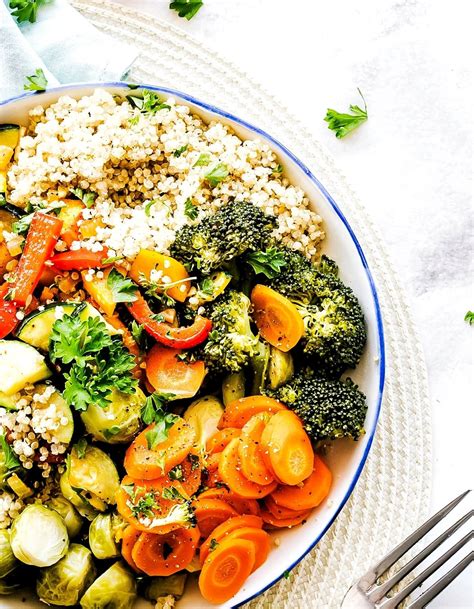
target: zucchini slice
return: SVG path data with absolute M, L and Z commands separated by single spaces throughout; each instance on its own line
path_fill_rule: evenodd
M 21 396 L 20 394 L 7 395 L 0 391 L 0 407 L 4 408 L 8 410 L 17 410 L 18 408 L 17 403 Z
M 7 396 L 11 396 L 22 389 L 28 384 L 43 380 L 51 376 L 51 372 L 47 366 L 43 356 L 35 349 L 31 346 L 16 340 L 0 340 L 0 391 Z
M 20 135 L 20 126 L 15 124 L 0 124 L 0 145 L 6 146 L 15 149 L 19 141 Z

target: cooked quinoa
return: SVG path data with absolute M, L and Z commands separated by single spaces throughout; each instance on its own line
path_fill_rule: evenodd
M 197 222 L 205 212 L 212 211 L 230 200 L 249 201 L 279 219 L 275 234 L 282 242 L 314 259 L 319 255 L 319 243 L 324 237 L 321 217 L 310 209 L 308 199 L 302 189 L 291 184 L 282 174 L 282 169 L 274 152 L 261 140 L 242 140 L 226 125 L 217 121 L 206 123 L 186 106 L 169 97 L 162 109 L 153 114 L 142 113 L 126 100 L 99 88 L 92 95 L 76 100 L 65 95 L 49 107 L 38 106 L 30 112 L 30 122 L 8 174 L 10 203 L 24 207 L 29 203 L 45 206 L 55 199 L 66 198 L 74 187 L 97 195 L 93 205 L 81 213 L 83 224 L 95 220 L 93 234 L 72 244 L 71 249 L 83 247 L 98 251 L 105 244 L 109 255 L 133 259 L 143 247 L 167 253 L 178 229 L 186 223 Z M 204 177 L 218 165 L 225 166 L 228 176 L 213 188 Z M 187 202 L 197 207 L 198 215 L 193 221 L 185 214 Z

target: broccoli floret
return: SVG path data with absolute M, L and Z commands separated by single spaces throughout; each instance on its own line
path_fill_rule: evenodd
M 213 326 L 206 342 L 196 353 L 196 357 L 203 359 L 210 371 L 220 373 L 238 372 L 249 363 L 250 358 L 256 353 L 258 346 L 258 337 L 253 334 L 250 324 L 250 309 L 251 303 L 248 297 L 242 293 L 230 289 L 215 301 L 206 306 L 206 315 L 212 322 Z
M 282 246 L 279 250 L 284 261 L 284 264 L 279 274 L 270 280 L 265 280 L 266 283 L 275 290 L 291 299 L 296 299 L 302 302 L 309 302 L 312 300 L 319 274 L 316 266 L 311 263 L 307 258 L 298 252 Z
M 331 380 L 318 378 L 308 370 L 303 370 L 284 385 L 275 391 L 266 393 L 286 404 L 290 408 L 301 418 L 309 436 L 315 441 L 345 437 L 350 437 L 356 440 L 364 433 L 364 424 L 367 408 L 365 396 L 358 388 L 351 379 L 341 380 Z
M 250 250 L 259 250 L 269 242 L 272 232 L 276 227 L 277 222 L 275 217 L 266 215 L 256 206 L 248 202 L 238 202 L 230 201 L 215 212 L 204 217 L 201 221 L 194 225 L 187 225 L 178 230 L 170 252 L 172 256 L 204 274 L 208 274 L 234 258 L 239 256 Z

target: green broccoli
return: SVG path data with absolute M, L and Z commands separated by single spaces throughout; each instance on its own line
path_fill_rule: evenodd
M 319 277 L 317 267 L 310 262 L 305 256 L 294 250 L 282 246 L 279 251 L 284 262 L 281 272 L 275 276 L 271 280 L 265 279 L 261 281 L 266 283 L 273 289 L 293 300 L 297 300 L 301 302 L 310 302 L 313 298 L 316 283 Z
M 208 274 L 249 250 L 260 250 L 268 244 L 277 222 L 275 217 L 266 215 L 257 207 L 251 203 L 230 201 L 221 207 L 215 212 L 207 215 L 197 224 L 184 226 L 178 230 L 170 251 L 171 255 L 186 264 L 189 268 L 196 269 L 203 274 Z
M 248 364 L 252 356 L 256 353 L 258 346 L 258 337 L 253 334 L 250 324 L 250 308 L 251 304 L 249 298 L 242 293 L 234 290 L 228 290 L 214 302 L 206 306 L 206 315 L 212 322 L 213 326 L 206 342 L 195 353 L 195 357 L 203 359 L 210 371 L 214 373 L 223 373 L 238 372 Z
M 303 370 L 287 383 L 275 391 L 267 391 L 266 393 L 283 402 L 297 414 L 301 419 L 309 436 L 315 441 L 350 437 L 356 440 L 364 433 L 364 424 L 367 408 L 365 396 L 358 388 L 351 379 L 339 380 L 331 380 L 319 378 L 309 370 Z

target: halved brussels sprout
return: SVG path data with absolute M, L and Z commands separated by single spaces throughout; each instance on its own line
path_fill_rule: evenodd
M 129 442 L 139 430 L 141 423 L 141 409 L 146 399 L 144 393 L 138 388 L 134 394 L 126 394 L 114 389 L 109 397 L 111 401 L 106 407 L 102 407 L 95 405 L 91 405 L 81 414 L 81 418 L 88 432 L 97 440 L 112 444 Z
M 59 495 L 50 499 L 46 504 L 46 506 L 56 511 L 63 519 L 67 529 L 69 538 L 72 539 L 78 535 L 82 526 L 83 521 L 77 510 L 75 509 L 74 505 L 63 496 Z
M 164 597 L 170 595 L 178 599 L 183 595 L 187 577 L 187 573 L 178 573 L 164 577 L 152 577 L 144 592 L 145 599 L 157 602 L 160 597 Z
M 270 357 L 268 369 L 268 384 L 273 391 L 290 380 L 294 373 L 294 365 L 292 356 L 290 352 L 284 352 L 275 347 L 271 346 L 270 349 Z
M 65 499 L 72 503 L 80 515 L 91 521 L 94 519 L 98 512 L 89 502 L 89 501 L 70 486 L 68 473 L 66 470 L 61 476 L 59 482 L 61 492 Z M 105 511 L 106 506 L 104 508 Z
M 136 591 L 136 581 L 135 577 L 125 566 L 122 562 L 116 562 L 99 577 L 86 591 L 80 601 L 81 609 L 131 609 L 137 596 Z
M 99 511 L 105 511 L 107 508 L 107 504 L 116 504 L 115 496 L 119 488 L 119 477 L 114 463 L 110 457 L 103 451 L 95 447 L 88 445 L 83 454 L 79 455 L 77 447 L 73 447 L 70 457 L 66 474 L 68 482 L 73 491 L 77 493 L 88 502 L 91 506 Z
M 10 542 L 10 531 L 6 529 L 0 529 L 0 579 L 4 578 L 8 575 L 15 570 L 19 563 L 12 550 Z
M 223 406 L 219 399 L 214 396 L 210 395 L 198 399 L 192 402 L 183 415 L 184 420 L 193 428 L 195 432 L 196 442 L 204 453 L 207 441 L 217 430 L 217 425 L 224 411 Z
M 66 527 L 63 520 L 57 512 L 39 504 L 32 504 L 27 506 L 13 522 L 10 541 L 13 554 L 23 563 L 39 567 L 46 567 L 54 564 L 60 560 L 67 552 L 69 541 Z
M 89 545 L 95 557 L 99 559 L 107 559 L 119 556 L 120 552 L 116 542 L 116 534 L 117 530 L 120 526 L 121 522 L 114 514 L 100 514 L 95 517 L 90 526 L 89 531 Z
M 224 406 L 226 406 L 233 401 L 241 398 L 245 396 L 245 374 L 241 371 L 239 372 L 230 374 L 225 377 L 222 383 L 222 393 Z
M 96 573 L 91 552 L 88 548 L 78 544 L 71 544 L 67 553 L 61 560 L 52 566 L 41 570 L 36 585 L 36 592 L 41 601 L 47 604 L 63 606 L 71 606 L 76 605 L 83 592 L 89 587 L 94 580 Z

